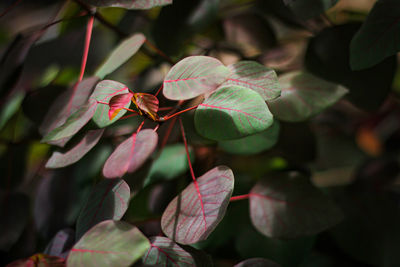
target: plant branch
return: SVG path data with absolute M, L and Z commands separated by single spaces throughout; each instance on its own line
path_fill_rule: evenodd
M 0 18 L 4 16 L 16 6 L 23 0 L 17 0 L 13 3 L 0 14 Z
M 246 194 L 242 195 L 234 196 L 230 198 L 230 202 L 241 200 L 247 199 L 249 198 L 251 194 Z

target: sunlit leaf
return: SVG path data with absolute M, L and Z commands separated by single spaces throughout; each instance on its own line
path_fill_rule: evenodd
M 60 230 L 53 238 L 47 246 L 45 250 L 44 249 L 44 254 L 66 258 L 67 254 L 69 250 L 73 245 L 75 241 L 75 231 L 69 228 L 65 228 L 67 229 Z
M 236 267 L 279 267 L 280 265 L 272 261 L 262 258 L 251 258 L 253 259 L 248 259 L 241 262 L 233 266 Z
M 23 259 L 15 261 L 7 265 L 7 267 L 66 267 L 64 258 L 59 257 L 55 256 L 51 256 L 44 254 L 38 253 L 26 259 Z
M 81 267 L 92 266 L 102 267 L 117 266 L 129 266 L 141 258 L 150 247 L 150 244 L 147 238 L 135 227 L 125 222 L 108 220 L 96 225 L 87 232 L 72 249 L 67 260 L 67 266 Z
M 96 72 L 95 75 L 101 79 L 102 79 L 107 75 L 114 71 L 128 60 L 138 51 L 145 41 L 146 37 L 140 33 L 136 33 L 130 37 L 120 43 L 113 51 L 106 60 L 99 68 Z M 116 3 L 118 1 L 109 1 L 110 3 L 112 2 Z M 137 1 L 129 1 L 132 2 L 139 2 Z
M 197 179 L 197 183 L 193 182 L 188 186 L 176 197 L 172 200 L 164 212 L 161 221 L 162 229 L 165 234 L 174 241 L 183 244 L 192 244 L 206 239 L 222 219 L 226 211 L 233 190 L 234 182 L 233 172 L 225 166 L 218 166 L 209 171 Z
M 158 141 L 158 137 L 157 133 L 150 129 L 146 129 L 141 131 L 137 134 L 135 133 L 130 137 L 120 144 L 110 156 L 107 160 L 104 166 L 103 171 L 103 175 L 108 178 L 122 177 L 126 172 L 132 173 L 142 165 L 155 149 Z
M 91 5 L 101 7 L 120 7 L 130 9 L 149 9 L 158 6 L 162 6 L 172 4 L 172 0 L 85 0 L 83 1 Z
M 158 117 L 157 113 L 159 108 L 159 101 L 156 96 L 150 94 L 144 93 L 136 93 L 132 96 L 134 97 L 134 102 L 137 107 L 140 111 L 141 112 L 143 112 L 147 114 L 154 120 Z
M 109 110 L 108 115 L 110 120 L 114 119 L 115 117 L 123 108 L 124 107 L 128 105 L 129 106 L 133 93 L 129 92 L 129 93 L 117 95 L 112 97 L 109 102 Z
M 262 132 L 239 139 L 230 140 L 224 141 L 219 141 L 219 146 L 225 151 L 229 153 L 243 155 L 256 154 L 269 149 L 270 148 L 275 145 L 278 140 L 279 134 L 279 129 L 280 129 L 278 121 L 274 121 L 274 123 L 266 130 Z
M 353 39 L 350 46 L 350 65 L 353 70 L 358 70 L 371 67 L 388 57 L 396 54 L 400 49 L 400 41 L 398 37 L 400 33 L 400 2 L 396 0 L 378 0 L 374 6 L 362 26 L 356 34 Z
M 77 220 L 76 233 L 77 240 L 88 230 L 93 226 L 102 221 L 110 219 L 117 220 L 121 219 L 127 209 L 130 195 L 130 189 L 127 183 L 121 179 L 105 179 L 94 187 L 81 212 Z
M 256 62 L 250 61 L 241 61 L 227 67 L 231 70 L 232 75 L 225 81 L 223 85 L 239 85 L 253 90 L 257 92 L 262 96 L 264 100 L 270 100 L 279 97 L 281 92 L 280 87 L 278 82 L 278 78 L 274 70 L 268 68 Z
M 292 238 L 316 234 L 321 232 L 338 223 L 342 220 L 343 216 L 341 212 L 331 199 L 318 189 L 312 185 L 308 178 L 299 175 L 295 173 L 288 173 L 281 175 L 271 176 L 258 182 L 252 189 L 250 193 L 250 214 L 252 223 L 258 231 L 267 236 L 277 238 Z
M 92 130 L 87 133 L 78 144 L 68 151 L 64 153 L 54 152 L 46 164 L 46 168 L 59 168 L 67 166 L 72 164 L 78 161 L 96 145 L 100 139 L 105 129 L 99 129 L 97 130 Z
M 200 56 L 190 56 L 180 61 L 172 67 L 164 79 L 163 87 L 163 93 L 166 98 L 173 100 L 186 100 L 214 90 L 223 82 L 227 79 L 231 71 L 218 60 L 212 57 Z
M 322 111 L 335 103 L 349 91 L 341 86 L 321 79 L 308 73 L 295 71 L 297 72 L 286 73 L 278 78 L 282 89 L 281 97 L 274 100 L 268 101 L 268 105 L 273 115 L 284 121 L 297 122 L 306 120 Z
M 195 115 L 195 125 L 198 133 L 206 137 L 215 140 L 226 140 L 235 139 L 258 133 L 268 128 L 272 124 L 273 120 L 272 116 L 265 102 L 260 95 L 252 90 L 236 85 L 228 85 L 220 88 L 209 96 L 196 110 Z
M 151 237 L 150 240 L 151 244 L 151 248 L 147 252 L 143 258 L 143 263 L 150 266 L 155 265 L 172 266 L 183 267 L 196 266 L 195 261 L 191 255 L 191 254 L 184 250 L 178 245 L 168 238 L 164 237 Z
M 284 3 L 290 7 L 295 14 L 299 17 L 303 19 L 308 19 L 316 17 L 335 5 L 339 0 L 284 0 Z

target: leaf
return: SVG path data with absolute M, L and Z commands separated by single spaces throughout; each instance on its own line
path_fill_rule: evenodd
M 133 93 L 130 93 L 129 91 L 129 93 L 117 95 L 111 98 L 109 102 L 109 113 L 108 111 L 109 120 L 111 120 L 115 118 L 115 117 L 122 109 L 124 107 L 127 105 L 129 106 Z
M 280 96 L 281 92 L 280 87 L 277 76 L 274 70 L 268 68 L 256 62 L 250 61 L 242 61 L 228 66 L 232 74 L 222 85 L 237 85 L 251 89 L 255 91 L 261 95 L 264 100 L 269 100 L 274 99 Z
M 362 26 L 353 38 L 350 47 L 350 64 L 352 70 L 358 70 L 367 68 L 375 65 L 384 59 L 395 54 L 400 51 L 400 40 L 397 38 L 400 33 L 400 3 L 396 0 L 378 0 L 375 4 Z
M 272 124 L 273 120 L 272 115 L 264 101 L 258 93 L 243 87 L 235 85 L 223 86 L 213 93 L 196 109 L 195 116 L 195 127 L 198 132 L 205 137 L 215 140 L 226 140 L 235 139 L 258 133 L 268 128 Z
M 121 219 L 128 207 L 130 193 L 130 189 L 127 183 L 121 179 L 115 179 L 109 180 L 107 179 L 102 181 L 94 187 L 82 210 L 77 220 L 76 233 L 76 238 L 77 240 L 89 230 L 93 226 L 102 221 L 110 219 L 117 220 Z
M 0 129 L 2 129 L 13 115 L 17 112 L 25 96 L 25 92 L 19 91 L 12 94 L 8 96 L 3 103 L 4 103 L 0 110 Z
M 226 211 L 233 190 L 234 182 L 233 172 L 227 166 L 219 166 L 212 169 L 197 179 L 197 182 L 193 182 L 188 186 L 176 197 L 171 201 L 162 216 L 161 223 L 163 232 L 174 241 L 183 244 L 192 244 L 206 239 L 209 235 L 217 226 L 222 219 Z
M 142 165 L 155 149 L 157 145 L 158 139 L 157 133 L 150 129 L 146 129 L 141 131 L 137 134 L 135 133 L 130 137 L 120 144 L 110 156 L 107 160 L 104 166 L 103 171 L 103 175 L 108 178 L 121 177 L 127 172 L 132 173 Z
M 131 36 L 120 43 L 113 51 L 99 68 L 94 75 L 104 80 L 104 77 L 113 72 L 131 58 L 140 48 L 146 40 L 146 37 L 141 33 L 136 33 Z M 139 2 L 137 1 L 129 1 L 132 2 Z M 115 3 L 118 1 L 111 1 Z
M 275 120 L 273 124 L 269 128 L 262 132 L 239 139 L 230 140 L 224 141 L 219 141 L 219 146 L 225 151 L 232 154 L 245 155 L 256 154 L 269 149 L 275 145 L 278 140 L 280 127 L 279 122 Z
M 302 19 L 306 20 L 309 19 L 314 18 L 325 12 L 328 9 L 334 6 L 338 1 L 339 0 L 284 0 L 284 3 L 289 6 L 296 15 Z
M 230 76 L 230 70 L 226 67 L 218 60 L 214 58 L 205 56 L 190 56 L 180 61 L 172 67 L 164 79 L 163 88 L 163 93 L 166 98 L 173 100 L 184 100 L 192 98 L 214 90 Z
M 92 266 L 102 267 L 115 266 L 129 266 L 141 258 L 146 251 L 150 248 L 150 244 L 147 238 L 135 227 L 125 222 L 108 220 L 96 225 L 87 232 L 72 249 L 67 260 L 67 266 L 81 267 Z
M 129 93 L 128 87 L 121 83 L 115 81 L 109 80 L 104 80 L 98 83 L 93 93 L 90 97 L 90 100 L 96 102 L 102 102 L 97 105 L 97 108 L 93 117 L 93 121 L 97 124 L 98 127 L 103 128 L 113 123 L 123 116 L 127 112 L 123 108 L 111 121 L 108 116 L 110 108 L 108 104 L 109 104 L 110 100 L 115 96 Z M 131 102 L 127 102 L 127 104 L 123 107 L 129 108 Z
M 50 256 L 45 254 L 37 253 L 26 259 L 23 259 L 17 260 L 7 265 L 7 267 L 65 267 L 65 261 L 63 258 L 55 256 Z
M 101 7 L 120 7 L 128 9 L 149 9 L 158 6 L 162 6 L 172 4 L 172 0 L 85 0 L 83 1 L 91 5 Z
M 241 262 L 233 266 L 236 267 L 279 267 L 280 265 L 276 263 L 266 259 L 262 258 L 251 258 L 253 259 L 248 259 Z
M 285 121 L 294 122 L 298 122 L 306 120 L 314 116 L 335 103 L 347 93 L 347 89 L 334 83 L 328 82 L 310 74 L 303 72 L 296 71 L 282 75 L 279 79 L 282 89 L 282 94 L 280 98 L 268 102 L 268 105 L 273 115 L 279 119 Z
M 264 235 L 275 238 L 294 238 L 302 236 L 313 235 L 321 232 L 340 222 L 343 217 L 342 213 L 330 198 L 325 195 L 317 188 L 312 185 L 308 178 L 300 176 L 294 172 L 283 175 L 269 177 L 258 182 L 252 189 L 250 193 L 250 214 L 251 220 L 255 228 Z
M 53 238 L 47 246 L 45 250 L 44 249 L 44 254 L 61 257 L 65 259 L 69 250 L 73 245 L 75 241 L 75 231 L 70 228 L 65 228 L 67 229 L 60 230 Z
M 195 260 L 193 258 L 190 253 L 184 250 L 178 245 L 171 240 L 165 237 L 161 237 L 150 237 L 151 246 L 143 258 L 143 263 L 146 265 L 153 265 L 174 266 L 181 267 L 196 266 Z
M 47 162 L 45 168 L 59 168 L 67 166 L 72 164 L 78 161 L 96 145 L 100 139 L 105 129 L 100 129 L 96 130 L 92 130 L 87 132 L 80 142 L 67 152 L 63 153 L 55 151 Z
M 134 99 L 135 100 L 132 100 L 139 110 L 141 112 L 143 112 L 148 115 L 155 121 L 158 117 L 157 113 L 159 108 L 159 101 L 156 96 L 150 94 L 144 93 L 136 93 L 133 95 Z
M 188 170 L 188 164 L 185 147 L 183 144 L 175 144 L 164 147 L 160 154 L 154 161 L 144 182 L 145 186 L 150 184 L 159 180 L 170 180 L 182 174 Z M 193 150 L 189 147 L 189 153 L 192 162 L 194 158 Z

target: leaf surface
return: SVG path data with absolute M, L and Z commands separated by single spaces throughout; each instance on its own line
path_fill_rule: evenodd
M 206 239 L 222 219 L 226 211 L 233 190 L 234 182 L 233 172 L 227 166 L 219 166 L 212 169 L 197 179 L 197 184 L 193 182 L 188 186 L 176 197 L 171 201 L 162 216 L 161 224 L 163 232 L 170 238 L 176 242 L 183 244 L 192 244 Z
M 112 97 L 109 102 L 109 110 L 108 114 L 109 120 L 111 120 L 115 118 L 115 117 L 122 109 L 124 107 L 127 105 L 129 106 L 133 93 L 129 92 L 129 93 L 117 95 Z
M 151 246 L 143 258 L 143 263 L 147 265 L 153 265 L 174 266 L 183 267 L 196 266 L 195 261 L 191 255 L 191 254 L 184 250 L 177 244 L 168 238 L 159 236 L 150 238 Z
M 49 243 L 46 248 L 44 252 L 44 254 L 66 258 L 66 253 L 68 253 L 68 250 L 73 246 L 75 239 L 75 231 L 70 228 L 65 228 L 67 229 L 60 230 L 53 238 Z
M 330 198 L 317 188 L 312 185 L 308 178 L 297 175 L 294 173 L 288 173 L 278 176 L 271 176 L 258 182 L 252 189 L 250 193 L 250 215 L 252 223 L 258 231 L 267 236 L 275 238 L 295 238 L 301 236 L 311 235 L 319 233 L 340 222 L 343 217 L 342 213 Z
M 150 156 L 155 149 L 158 141 L 158 137 L 157 133 L 150 129 L 146 129 L 141 131 L 137 134 L 135 133 L 130 137 L 120 144 L 110 156 L 107 160 L 104 166 L 103 171 L 103 175 L 108 178 L 122 177 L 126 172 L 132 173 L 142 165 Z
M 162 6 L 172 4 L 173 0 L 85 0 L 83 1 L 91 5 L 101 7 L 120 7 L 128 9 L 149 9 L 158 6 Z
M 192 98 L 214 90 L 227 79 L 231 71 L 218 60 L 214 58 L 205 56 L 190 56 L 180 61 L 172 67 L 164 79 L 163 87 L 163 93 L 166 98 L 173 100 L 184 100 Z
M 88 230 L 93 226 L 102 221 L 111 219 L 118 220 L 122 218 L 127 209 L 130 195 L 130 189 L 127 183 L 121 179 L 107 179 L 102 181 L 94 187 L 81 212 L 77 220 L 76 233 L 77 241 Z
M 132 57 L 140 48 L 146 40 L 146 37 L 140 33 L 136 33 L 120 43 L 113 51 L 99 68 L 96 72 L 95 75 L 101 79 L 102 79 L 106 76 L 114 71 L 122 65 Z M 136 1 L 130 1 L 131 3 Z M 112 1 L 115 3 L 116 1 Z
M 309 19 L 314 18 L 325 12 L 328 9 L 334 6 L 339 0 L 284 0 L 284 3 L 289 6 L 294 13 L 300 18 L 305 20 Z
M 272 261 L 262 258 L 252 258 L 243 261 L 233 266 L 236 267 L 279 267 L 280 265 Z
M 319 78 L 308 73 L 295 71 L 290 73 L 285 74 L 278 78 L 281 85 L 282 91 L 281 97 L 268 102 L 268 105 L 273 115 L 283 121 L 296 122 L 304 121 L 321 112 L 325 109 L 334 104 L 348 92 L 346 88 Z
M 156 96 L 150 94 L 144 93 L 135 93 L 133 102 L 141 112 L 143 112 L 147 114 L 154 120 L 158 117 L 157 113 L 159 108 L 159 101 Z
M 268 128 L 273 123 L 273 118 L 265 102 L 259 94 L 250 89 L 235 85 L 223 86 L 213 93 L 196 109 L 195 116 L 195 126 L 199 134 L 214 140 L 226 140 L 235 139 L 258 133 Z
M 108 220 L 98 224 L 89 230 L 75 245 L 72 249 L 67 260 L 67 266 L 79 267 L 94 266 L 100 267 L 117 266 L 129 266 L 141 258 L 145 252 L 149 249 L 150 244 L 147 238 L 135 227 L 125 222 Z

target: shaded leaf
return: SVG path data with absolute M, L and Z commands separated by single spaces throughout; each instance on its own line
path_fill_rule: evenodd
M 262 97 L 257 93 L 249 89 L 235 85 L 223 86 L 213 93 L 196 109 L 195 116 L 195 125 L 196 129 L 201 135 L 214 140 L 224 140 L 235 139 L 258 133 L 268 128 L 272 124 L 273 120 L 272 115 Z
M 67 254 L 69 250 L 73 245 L 75 241 L 75 231 L 70 228 L 65 228 L 67 229 L 60 230 L 53 238 L 47 246 L 45 250 L 44 249 L 44 254 L 66 258 Z
M 162 6 L 172 4 L 172 0 L 85 0 L 83 1 L 91 5 L 101 7 L 120 7 L 130 9 L 149 9 L 158 6 Z
M 127 105 L 129 106 L 133 93 L 129 92 L 129 93 L 117 95 L 111 98 L 109 102 L 109 113 L 108 111 L 109 120 L 111 120 L 115 118 L 115 117 L 122 109 L 124 107 Z
M 284 0 L 284 3 L 289 6 L 294 13 L 299 17 L 302 19 L 310 19 L 318 16 L 323 13 L 328 9 L 334 6 L 338 1 L 339 0 Z
M 146 40 L 146 37 L 140 33 L 136 33 L 119 44 L 108 57 L 105 61 L 99 68 L 96 72 L 95 75 L 101 79 L 102 79 L 106 76 L 114 71 L 122 65 L 136 53 L 140 48 Z M 109 1 L 110 3 L 114 2 L 115 3 L 118 1 Z M 137 1 L 125 1 L 128 2 L 139 2 Z M 101 1 L 96 1 L 99 2 Z
M 256 154 L 261 152 L 267 150 L 275 145 L 278 140 L 280 127 L 279 122 L 275 120 L 273 124 L 266 130 L 262 132 L 239 139 L 230 140 L 224 141 L 219 141 L 219 146 L 225 151 L 229 153 L 243 155 Z
M 232 65 L 228 66 L 232 74 L 224 83 L 223 85 L 239 85 L 253 90 L 260 94 L 264 100 L 270 100 L 279 97 L 281 92 L 280 87 L 277 76 L 274 70 L 268 68 L 256 62 L 250 61 L 241 61 Z
M 251 258 L 253 259 L 248 259 L 241 262 L 235 265 L 234 267 L 279 267 L 280 265 L 272 261 L 262 258 Z
M 231 71 L 218 60 L 214 58 L 205 56 L 190 56 L 180 61 L 172 67 L 164 79 L 163 88 L 163 93 L 166 98 L 173 100 L 184 100 L 192 98 L 214 90 L 227 79 Z
M 107 179 L 102 181 L 94 187 L 81 212 L 77 220 L 76 233 L 76 239 L 78 240 L 88 230 L 99 222 L 110 219 L 117 220 L 121 219 L 127 209 L 130 195 L 130 189 L 127 183 L 121 179 L 115 179 L 109 180 Z
M 104 166 L 103 171 L 103 175 L 108 178 L 121 177 L 127 172 L 132 173 L 141 166 L 152 153 L 155 149 L 157 145 L 158 139 L 157 133 L 150 129 L 146 129 L 141 131 L 137 134 L 135 133 L 130 137 L 120 144 L 114 151 L 107 160 Z
M 162 230 L 168 237 L 177 242 L 183 244 L 192 244 L 206 239 L 222 219 L 226 211 L 233 190 L 234 182 L 233 172 L 227 166 L 218 166 L 209 171 L 188 186 L 176 197 L 172 200 L 164 212 L 161 220 Z
M 400 40 L 397 38 L 400 33 L 400 3 L 396 0 L 378 0 L 374 6 L 363 24 L 352 40 L 350 47 L 350 63 L 352 70 L 358 70 L 371 67 L 388 57 L 396 54 L 400 49 Z
M 147 265 L 180 266 L 178 267 L 196 266 L 195 261 L 192 256 L 178 245 L 168 238 L 164 237 L 150 237 L 151 246 L 143 258 L 143 263 Z
M 92 266 L 94 265 L 99 267 L 118 266 L 129 266 L 141 258 L 145 252 L 149 249 L 150 244 L 147 238 L 135 227 L 125 222 L 108 220 L 96 225 L 87 232 L 72 249 L 67 260 L 67 266 Z
M 2 129 L 8 121 L 18 110 L 25 96 L 25 92 L 24 92 L 18 91 L 20 92 L 16 92 L 8 97 L 5 101 L 0 111 L 0 129 Z
M 268 102 L 268 105 L 273 115 L 284 121 L 297 122 L 306 120 L 322 111 L 335 103 L 349 91 L 341 86 L 321 79 L 308 73 L 296 71 L 279 76 L 279 81 L 282 89 L 282 93 L 281 97 Z
M 108 116 L 110 108 L 108 104 L 113 97 L 120 95 L 129 93 L 128 87 L 121 83 L 115 81 L 109 80 L 104 80 L 98 83 L 93 93 L 90 97 L 90 100 L 94 102 L 103 102 L 98 104 L 93 117 L 93 121 L 101 128 L 105 127 L 113 123 L 123 116 L 127 112 L 123 108 L 111 121 Z M 128 102 L 124 107 L 129 109 L 130 102 Z
M 98 130 L 92 130 L 87 133 L 78 144 L 68 151 L 64 153 L 56 152 L 55 151 L 47 162 L 45 168 L 59 168 L 67 166 L 72 164 L 78 161 L 96 145 L 100 139 L 105 129 L 100 129 Z
M 320 233 L 338 223 L 342 220 L 343 216 L 341 212 L 329 197 L 328 197 L 317 188 L 312 185 L 309 179 L 294 173 L 286 173 L 288 174 L 277 176 L 272 176 L 266 179 L 259 181 L 252 189 L 250 193 L 250 214 L 252 223 L 258 231 L 267 236 L 277 238 L 292 238 Z
M 63 267 L 67 265 L 65 265 L 65 261 L 63 258 L 55 256 L 51 256 L 44 254 L 39 253 L 32 256 L 27 259 L 23 259 L 15 261 L 7 265 L 7 267 Z

